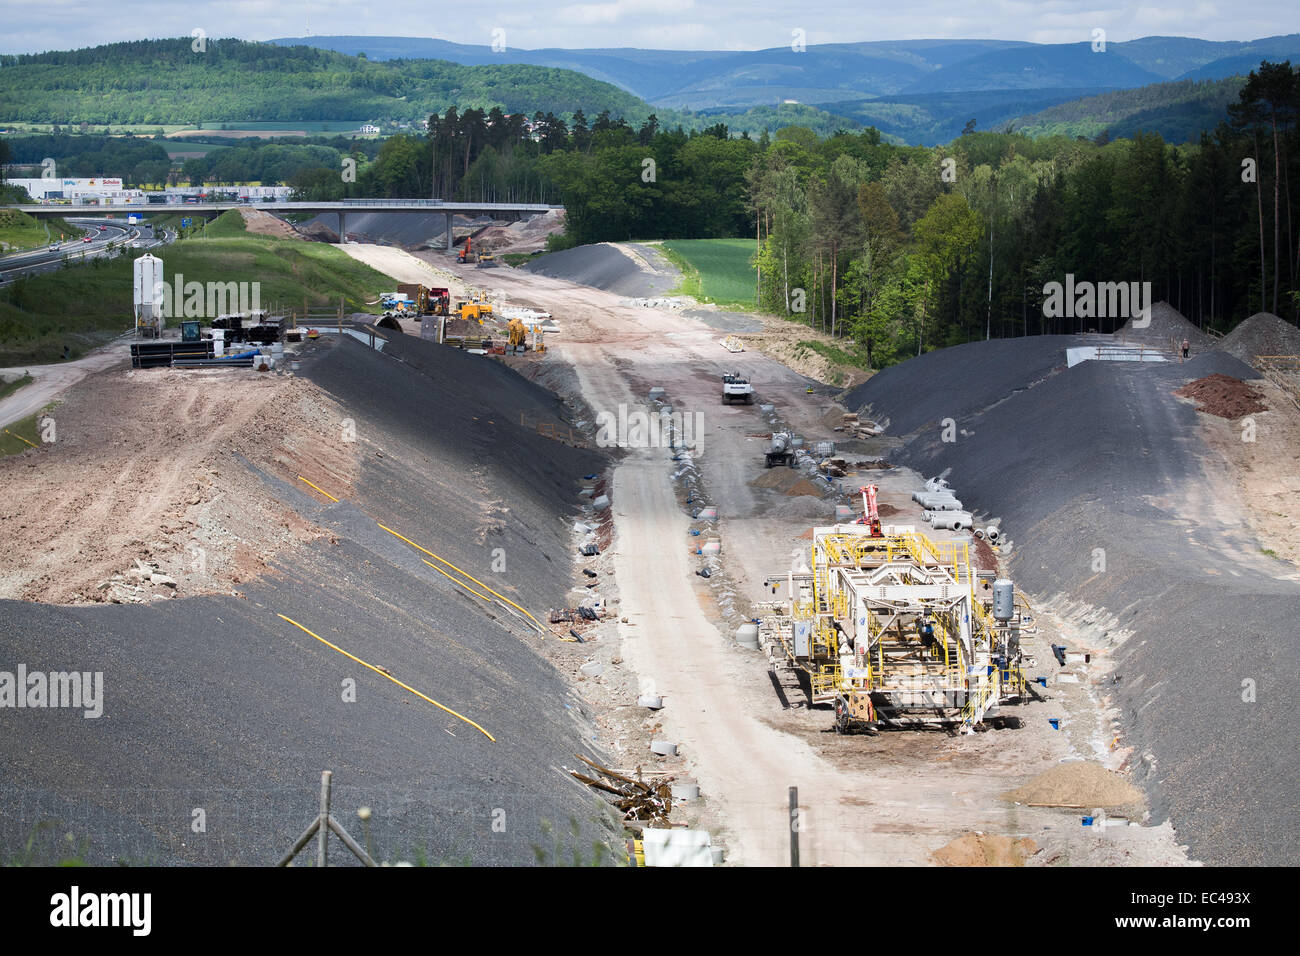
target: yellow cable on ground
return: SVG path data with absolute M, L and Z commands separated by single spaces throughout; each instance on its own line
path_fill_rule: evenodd
M 339 499 L 329 494 L 307 479 L 300 475 L 296 477 L 307 484 L 332 501 L 337 502 L 340 500 Z
M 5 434 L 8 434 L 19 439 L 35 449 L 39 446 L 22 436 L 12 432 L 8 429 L 4 429 Z
M 476 591 L 469 585 L 461 581 L 424 559 L 421 559 L 424 563 L 456 584 L 466 590 L 478 597 L 486 601 L 490 600 L 487 596 Z
M 537 625 L 540 630 L 546 630 L 528 611 L 499 593 L 481 581 L 437 555 L 419 545 L 395 531 L 377 522 L 379 527 L 456 571 L 486 590 L 512 606 L 524 614 Z
M 372 670 L 408 691 L 472 726 L 478 730 L 495 743 L 496 739 L 480 725 L 434 700 L 372 665 L 358 658 L 321 637 L 299 623 L 281 614 L 276 614 L 280 618 L 297 627 L 322 643 L 358 663 Z

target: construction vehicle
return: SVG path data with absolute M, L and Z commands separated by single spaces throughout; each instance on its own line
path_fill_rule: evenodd
M 772 435 L 769 449 L 765 454 L 765 467 L 770 468 L 777 464 L 783 464 L 793 468 L 795 464 L 795 459 L 792 447 L 792 436 L 787 432 L 777 432 Z
M 476 254 L 473 248 L 472 236 L 467 236 L 463 248 L 457 253 L 457 263 L 472 263 L 476 261 Z
M 513 350 L 523 351 L 527 346 L 527 329 L 522 321 L 517 318 L 512 318 L 507 325 L 509 347 Z
M 992 581 L 990 599 L 986 599 L 964 540 L 935 541 L 909 527 L 885 527 L 877 533 L 873 523 L 815 527 L 809 562 L 768 579 L 773 586 L 788 585 L 788 601 L 763 604 L 769 612 L 759 629 L 784 649 L 788 665 L 806 674 L 811 703 L 833 705 L 837 732 L 888 727 L 948 727 L 970 733 L 997 707 L 1022 700 L 1028 693 L 1021 665 L 1021 629 L 1033 624 L 1029 608 L 1010 580 Z
M 489 253 L 483 252 L 478 255 L 476 264 L 476 268 L 496 268 L 500 265 L 495 256 Z
M 486 293 L 480 293 L 467 301 L 459 301 L 453 316 L 466 321 L 473 320 L 482 325 L 485 317 L 492 316 L 494 311 L 492 304 L 488 302 Z
M 397 291 L 399 296 L 405 296 L 411 303 L 411 310 L 416 315 L 446 315 L 449 304 L 449 289 L 438 287 L 426 287 L 421 284 L 413 283 L 398 284 Z
M 878 538 L 883 536 L 880 518 L 877 503 L 877 488 L 873 483 L 859 489 L 863 497 L 864 511 L 862 517 L 855 523 L 868 525 L 871 537 Z
M 733 372 L 724 374 L 722 380 L 722 398 L 723 404 L 731 404 L 733 400 L 738 399 L 747 404 L 752 404 L 755 392 L 753 387 L 746 378 L 737 373 Z

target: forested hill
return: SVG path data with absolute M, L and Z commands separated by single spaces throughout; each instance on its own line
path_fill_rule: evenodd
M 1107 92 L 1054 105 L 1035 114 L 1016 118 L 1006 126 L 1031 136 L 1056 135 L 1115 138 L 1131 136 L 1139 130 L 1154 131 L 1170 142 L 1196 141 L 1203 131 L 1212 129 L 1228 117 L 1227 106 L 1237 100 L 1246 77 L 1236 76 L 1220 80 L 1198 81 L 1191 80 L 1154 84 L 1133 89 Z
M 451 107 L 486 109 L 496 105 L 507 113 L 571 113 L 579 108 L 594 116 L 604 110 L 638 123 L 654 112 L 647 104 L 617 87 L 568 70 L 527 65 L 465 66 L 441 60 L 376 61 L 308 47 L 287 47 L 229 39 L 198 41 L 187 39 L 128 41 L 74 51 L 0 56 L 0 120 L 14 122 L 118 124 L 191 124 L 220 122 L 349 119 L 393 119 L 423 122 L 429 114 Z

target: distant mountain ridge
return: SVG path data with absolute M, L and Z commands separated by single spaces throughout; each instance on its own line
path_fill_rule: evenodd
M 435 58 L 470 65 L 516 63 L 569 69 L 620 87 L 656 107 L 695 110 L 777 104 L 789 100 L 817 106 L 884 97 L 999 90 L 1122 89 L 1177 79 L 1216 79 L 1246 73 L 1264 59 L 1300 59 L 1300 33 L 1243 41 L 1214 41 L 1184 37 L 1150 37 L 1106 44 L 1105 51 L 1093 53 L 1089 40 L 1071 44 L 1038 44 L 1021 41 L 953 39 L 875 41 L 814 45 L 799 53 L 786 46 L 754 51 L 689 51 L 628 48 L 588 49 L 506 49 L 498 54 L 490 48 L 430 38 L 346 36 L 283 38 L 269 41 L 282 46 L 306 45 L 377 60 Z

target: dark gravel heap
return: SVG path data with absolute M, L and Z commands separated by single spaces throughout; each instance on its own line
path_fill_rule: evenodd
M 520 267 L 525 270 L 549 277 L 563 279 L 629 297 L 650 297 L 662 295 L 675 286 L 679 278 L 669 268 L 662 274 L 645 272 L 631 259 L 608 244 L 597 244 L 578 247 L 538 257 Z M 651 250 L 648 255 L 659 255 Z
M 1189 382 L 1215 373 L 1249 379 L 1250 369 L 1224 352 L 1207 352 L 1184 364 L 1150 365 L 1089 360 L 1018 392 L 1012 369 L 1019 365 L 1025 386 L 1057 363 L 1043 337 L 958 347 L 941 376 L 937 352 L 892 368 L 863 385 L 876 413 L 914 428 L 948 411 L 967 432 L 945 444 L 937 427 L 923 430 L 890 456 L 929 475 L 951 467 L 951 482 L 975 511 L 1003 517 L 1002 528 L 1014 541 L 1012 572 L 1021 587 L 1043 600 L 1060 594 L 1106 609 L 1131 636 L 1118 647 L 1115 685 L 1106 688 L 1121 703 L 1127 741 L 1136 745 L 1135 774 L 1150 794 L 1157 821 L 1168 815 L 1196 858 L 1215 864 L 1272 865 L 1300 862 L 1296 839 L 1300 832 L 1300 758 L 1286 714 L 1300 667 L 1291 647 L 1300 586 L 1279 576 L 1287 569 L 1263 554 L 1250 528 L 1218 519 L 1204 474 L 1195 407 L 1171 394 Z M 996 383 L 977 381 L 982 367 L 994 370 Z M 1257 702 L 1243 703 L 1244 688 L 1256 687 Z M 1105 571 L 1093 570 L 1097 555 L 1104 552 Z

